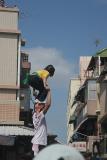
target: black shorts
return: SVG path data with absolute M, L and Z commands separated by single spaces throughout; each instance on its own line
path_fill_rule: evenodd
M 33 88 L 38 90 L 42 90 L 44 87 L 43 80 L 37 75 L 30 75 L 29 77 L 28 84 Z

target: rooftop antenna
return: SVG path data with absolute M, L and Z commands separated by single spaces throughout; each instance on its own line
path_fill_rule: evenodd
M 101 41 L 100 39 L 96 39 L 95 42 L 96 47 L 98 47 L 100 45 Z

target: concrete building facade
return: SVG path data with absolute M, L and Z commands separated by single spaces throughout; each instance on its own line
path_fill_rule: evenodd
M 80 79 L 78 78 L 74 78 L 76 79 L 71 79 L 70 81 L 69 88 L 69 92 L 67 106 L 68 104 L 67 109 L 67 143 L 69 143 L 70 139 L 73 134 L 74 130 L 74 127 L 72 123 L 68 123 L 73 120 L 74 116 L 73 118 L 73 115 L 75 111 L 76 107 L 75 103 L 73 106 L 74 99 L 78 90 L 80 87 Z
M 18 28 L 18 20 L 19 10 L 16 8 L 10 8 L 0 7 L 0 123 L 4 123 L 8 124 L 13 123 L 21 123 L 19 122 L 20 104 L 20 80 L 20 65 L 21 51 L 20 53 L 21 41 L 20 34 L 21 34 Z
M 22 48 L 25 44 L 25 40 L 23 39 L 18 27 L 19 13 L 19 9 L 16 7 L 11 7 L 5 6 L 4 0 L 2 4 L 0 0 L 0 160 L 14 160 L 19 159 L 17 160 L 28 159 L 32 159 L 32 148 L 31 139 L 34 135 L 34 131 L 32 121 L 32 110 L 30 107 L 30 89 L 28 85 L 29 84 L 24 84 L 23 81 L 30 71 L 31 65 L 29 61 L 29 56 L 26 52 L 22 51 Z M 57 135 L 48 134 L 48 145 L 52 144 L 53 143 L 59 143 L 56 139 Z M 30 153 L 29 158 L 27 153 Z
M 74 127 L 74 133 L 71 137 L 71 139 L 70 144 L 78 149 L 83 152 L 91 152 L 92 156 L 96 156 L 104 158 L 107 158 L 107 128 L 106 130 L 107 122 L 107 94 L 107 49 L 100 50 L 102 51 L 97 52 L 95 56 L 92 56 L 87 67 L 85 77 L 85 81 L 77 92 L 77 94 L 75 97 L 76 102 L 77 106 L 74 113 L 75 117 L 74 121 L 72 121 L 72 123 Z
M 70 127 L 68 130 L 69 134 L 67 143 L 69 144 L 73 143 L 72 144 L 79 146 L 80 144 L 79 150 L 84 151 L 86 151 L 86 145 L 86 141 L 85 141 L 83 142 L 84 135 L 83 137 L 82 134 L 86 135 L 84 134 L 86 134 L 83 130 L 83 133 L 81 132 L 80 129 L 81 124 L 90 117 L 91 112 L 92 112 L 94 117 L 95 112 L 93 112 L 93 107 L 88 107 L 93 105 L 93 103 L 95 103 L 93 99 L 89 99 L 87 93 L 84 97 L 84 95 L 89 89 L 89 85 L 91 89 L 91 82 L 86 80 L 87 74 L 87 68 L 89 64 L 91 57 L 82 57 L 84 56 L 80 57 L 80 73 L 79 86 L 80 87 L 76 86 L 76 83 L 74 83 L 72 84 L 72 88 L 76 88 L 77 87 L 77 89 L 73 98 L 69 97 L 69 95 L 72 95 L 73 89 L 68 91 L 72 93 L 70 93 L 68 94 L 68 99 L 70 99 L 72 105 L 70 108 L 68 104 L 68 107 L 70 111 L 71 109 L 71 113 L 69 110 L 70 115 L 66 118 L 70 120 L 66 121 L 68 122 L 68 126 Z M 74 143 L 75 136 L 76 137 L 78 137 L 79 134 L 79 137 L 81 133 L 81 138 L 81 140 L 77 143 L 78 142 Z M 93 81 L 92 83 L 94 83 Z M 90 123 L 89 121 L 88 123 Z M 78 135 L 77 134 L 78 131 Z M 86 140 L 86 136 L 85 139 Z M 84 145 L 85 147 L 83 147 Z

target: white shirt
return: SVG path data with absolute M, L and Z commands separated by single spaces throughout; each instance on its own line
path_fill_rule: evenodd
M 32 137 L 32 141 L 30 141 L 34 144 L 47 145 L 47 128 L 46 121 L 43 111 L 41 111 L 41 112 L 37 114 L 36 111 L 33 115 L 33 119 L 34 129 L 34 134 L 35 132 L 33 139 Z

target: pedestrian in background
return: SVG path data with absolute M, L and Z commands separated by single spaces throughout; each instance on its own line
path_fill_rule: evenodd
M 88 152 L 84 153 L 83 155 L 85 159 L 86 160 L 92 160 L 92 154 Z

